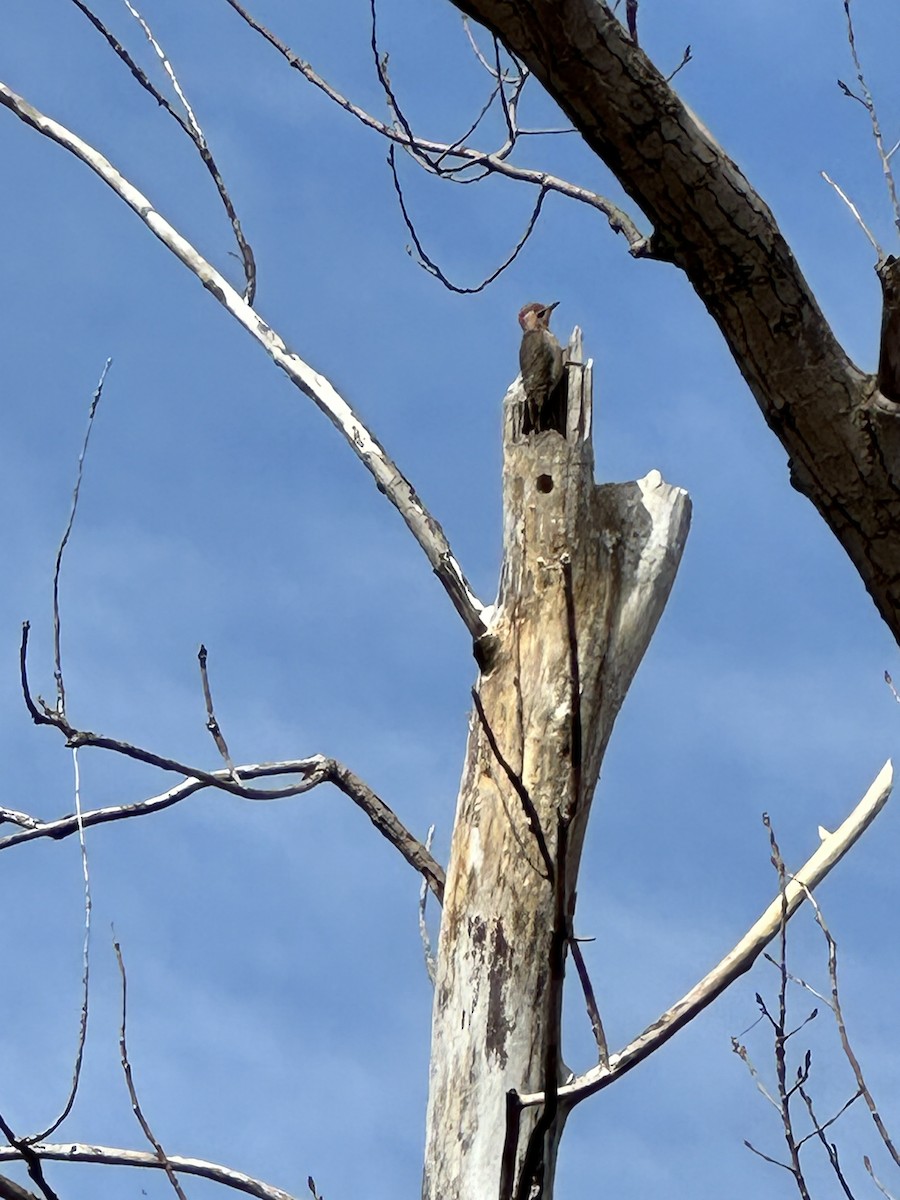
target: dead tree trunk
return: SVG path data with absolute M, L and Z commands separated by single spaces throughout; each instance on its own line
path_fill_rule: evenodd
M 555 1089 L 566 1074 L 560 1054 L 561 992 L 583 837 L 602 758 L 618 710 L 665 605 L 687 536 L 691 504 L 684 490 L 665 484 L 656 471 L 636 483 L 595 485 L 593 475 L 590 364 L 583 365 L 578 330 L 569 351 L 565 437 L 553 430 L 522 436 L 522 388 L 513 386 L 504 403 L 504 557 L 497 607 L 488 633 L 480 642 L 481 661 L 458 804 L 442 917 L 436 985 L 423 1197 L 427 1200 L 551 1197 L 556 1152 L 566 1114 Z M 518 1094 L 544 1090 L 544 1105 L 521 1109 Z

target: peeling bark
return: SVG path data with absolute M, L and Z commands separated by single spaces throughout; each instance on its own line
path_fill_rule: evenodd
M 892 360 L 897 307 L 886 304 L 886 324 L 890 331 L 878 376 L 864 374 L 851 361 L 834 336 L 771 213 L 745 177 L 600 0 L 452 0 L 457 7 L 492 30 L 530 68 L 653 223 L 650 253 L 681 268 L 721 331 L 766 420 L 788 453 L 791 483 L 814 504 L 845 549 L 895 638 L 900 641 L 900 429 L 900 406 Z
M 690 505 L 686 492 L 664 483 L 656 471 L 636 483 L 596 485 L 592 476 L 590 366 L 581 365 L 580 334 L 570 350 L 566 431 L 522 435 L 523 392 L 517 381 L 504 405 L 504 557 L 499 595 L 477 691 L 477 704 L 470 728 L 444 899 L 434 1010 L 424 1196 L 429 1200 L 485 1200 L 496 1197 L 552 1196 L 553 1169 L 565 1112 L 553 1103 L 561 1073 L 559 1050 L 562 968 L 586 823 L 606 744 L 622 701 L 665 605 L 687 535 Z M 548 1104 L 519 1111 L 515 1094 L 547 1088 Z M 573 624 L 581 702 L 573 703 Z

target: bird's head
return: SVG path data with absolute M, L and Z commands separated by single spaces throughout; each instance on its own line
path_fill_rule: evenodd
M 549 322 L 552 312 L 560 302 L 556 301 L 548 305 L 537 303 L 531 303 L 523 307 L 520 311 L 518 317 L 519 324 L 524 331 L 549 328 Z

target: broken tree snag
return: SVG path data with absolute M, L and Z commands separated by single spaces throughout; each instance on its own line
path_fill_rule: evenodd
M 684 490 L 665 484 L 656 471 L 635 483 L 595 485 L 591 436 L 591 366 L 583 361 L 579 330 L 569 347 L 564 435 L 552 430 L 521 437 L 522 387 L 514 384 L 504 403 L 504 555 L 497 606 L 489 628 L 493 650 L 477 682 L 477 706 L 471 719 L 444 898 L 436 981 L 423 1195 L 426 1200 L 519 1200 L 532 1194 L 551 1200 L 554 1164 L 566 1110 L 554 1103 L 559 1058 L 559 948 L 570 920 L 587 817 L 612 725 L 669 595 L 688 531 L 690 503 Z M 549 1104 L 521 1110 L 515 1094 L 538 1089 L 550 1093 Z M 573 650 L 577 649 L 580 709 L 573 713 Z
M 895 403 L 900 403 L 900 260 L 890 254 L 878 264 L 877 271 L 883 292 L 883 309 L 879 361 L 877 382 L 879 391 L 887 399 Z

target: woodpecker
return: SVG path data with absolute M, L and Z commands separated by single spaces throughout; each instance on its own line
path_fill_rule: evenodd
M 549 328 L 550 315 L 559 302 L 548 305 L 530 303 L 521 309 L 518 318 L 523 334 L 520 350 L 520 366 L 526 401 L 523 422 L 523 433 L 535 432 L 543 427 L 542 418 L 547 403 L 562 376 L 564 367 L 562 347 Z

